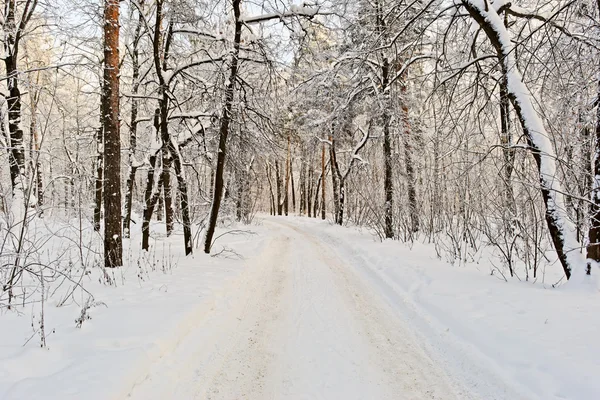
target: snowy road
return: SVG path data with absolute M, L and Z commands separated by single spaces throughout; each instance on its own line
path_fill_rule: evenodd
M 350 258 L 343 255 L 309 229 L 284 221 L 269 219 L 263 222 L 275 231 L 270 245 L 237 280 L 221 290 L 213 303 L 201 307 L 188 318 L 187 329 L 177 331 L 170 342 L 164 344 L 165 350 L 139 367 L 131 377 L 126 377 L 122 396 L 135 399 L 189 398 L 222 400 L 251 399 L 446 399 L 465 398 L 464 392 L 453 385 L 441 367 L 430 358 L 408 326 L 401 321 L 372 286 L 357 273 Z

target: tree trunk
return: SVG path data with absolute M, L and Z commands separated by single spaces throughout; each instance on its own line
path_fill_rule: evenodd
M 280 216 L 283 214 L 283 209 L 282 188 L 282 182 L 280 170 L 278 161 L 276 159 L 275 164 L 275 171 L 276 177 L 275 175 L 276 183 L 277 205 L 277 215 Z
M 409 117 L 409 111 L 406 99 L 407 97 L 407 86 L 404 76 L 400 83 L 402 110 L 402 121 L 404 130 L 403 137 L 403 141 L 405 160 L 405 165 L 407 177 L 407 186 L 410 221 L 411 223 L 411 232 L 415 233 L 419 231 L 419 222 L 418 207 L 416 191 L 416 184 L 415 173 L 412 156 L 412 148 L 410 140 L 411 132 L 411 127 Z
M 311 160 L 311 163 L 308 169 L 307 185 L 306 202 L 307 213 L 308 217 L 312 217 L 312 200 L 314 184 L 314 172 L 312 162 L 314 160 Z
M 556 251 L 566 276 L 569 280 L 575 268 L 584 263 L 577 251 L 579 244 L 574 236 L 574 228 L 566 212 L 563 190 L 555 175 L 556 167 L 554 151 L 547 132 L 541 119 L 533 106 L 532 96 L 525 84 L 516 64 L 513 43 L 509 41 L 510 35 L 506 29 L 501 18 L 493 7 L 488 7 L 484 9 L 483 4 L 475 3 L 471 0 L 461 0 L 464 6 L 472 17 L 481 27 L 496 50 L 503 73 L 509 98 L 516 112 L 535 161 L 539 172 L 540 187 L 546 208 L 545 218 Z
M 110 268 L 122 266 L 122 242 L 120 168 L 121 155 L 120 150 L 119 103 L 119 6 L 119 0 L 105 0 L 104 21 L 104 62 L 103 109 L 105 113 L 103 120 L 104 124 L 104 184 L 103 188 L 104 196 L 104 245 L 105 267 Z
M 381 92 L 383 96 L 382 124 L 384 140 L 383 146 L 384 162 L 384 191 L 385 195 L 384 210 L 384 234 L 385 238 L 393 238 L 394 234 L 393 225 L 393 194 L 394 190 L 393 185 L 392 155 L 391 148 L 391 135 L 390 131 L 391 117 L 390 109 L 391 105 L 390 98 L 390 64 L 389 59 L 383 51 L 382 54 L 383 62 L 381 68 Z M 377 30 L 381 36 L 387 31 L 383 7 L 378 0 L 376 6 Z
M 266 173 L 268 181 L 270 194 L 270 201 L 271 215 L 276 215 L 275 197 L 273 187 L 271 175 L 271 170 L 270 170 L 268 162 L 265 165 Z
M 173 141 L 169 141 L 169 150 L 172 155 L 173 163 L 178 184 L 178 188 L 180 197 L 181 212 L 184 234 L 184 244 L 186 256 L 192 254 L 193 250 L 193 246 L 191 230 L 191 218 L 189 208 L 189 200 L 187 184 L 180 152 Z
M 326 186 L 325 181 L 326 177 L 325 168 L 326 170 L 325 158 L 325 154 L 326 152 L 325 147 L 325 143 L 323 143 L 322 146 L 322 157 L 321 163 L 322 169 L 321 180 L 322 186 L 321 191 L 322 195 L 321 208 L 321 219 L 324 220 L 326 219 Z
M 300 215 L 304 215 L 306 210 L 306 167 L 304 161 L 304 159 L 301 160 L 300 169 L 300 196 L 299 213 Z
M 319 192 L 323 178 L 322 174 L 317 181 L 317 187 L 316 185 L 315 195 L 313 203 L 313 218 L 317 218 L 317 213 L 320 202 L 319 201 Z
M 6 5 L 7 11 L 5 23 L 5 28 L 6 34 L 4 43 L 5 53 L 4 60 L 7 78 L 8 96 L 6 99 L 8 111 L 8 128 L 11 148 L 9 155 L 11 183 L 12 185 L 13 197 L 19 190 L 24 197 L 20 201 L 24 201 L 25 187 L 25 160 L 24 135 L 21 126 L 21 110 L 22 106 L 21 101 L 21 95 L 18 83 L 18 62 L 19 42 L 28 19 L 27 15 L 21 16 L 17 25 L 16 10 L 16 0 L 8 0 Z M 30 5 L 30 1 L 27 1 L 25 10 Z M 38 2 L 34 2 L 33 9 Z M 19 206 L 23 207 L 24 203 Z
M 295 184 L 293 170 L 293 163 L 291 159 L 290 161 L 290 171 L 291 191 L 292 198 L 291 200 L 292 208 L 292 212 L 295 213 L 296 211 L 296 201 Z
M 387 238 L 394 238 L 393 221 L 393 179 L 390 124 L 392 120 L 388 106 L 390 104 L 389 100 L 389 63 L 386 57 L 383 63 L 382 71 L 384 96 L 386 100 L 384 107 L 382 118 L 384 142 L 383 144 L 384 162 L 384 190 L 385 194 L 384 213 L 384 236 Z
M 104 172 L 103 163 L 104 156 L 103 145 L 103 115 L 104 113 L 101 106 L 101 115 L 100 117 L 101 127 L 97 129 L 96 134 L 97 149 L 96 164 L 95 194 L 94 215 L 94 231 L 100 232 L 102 215 L 103 187 Z
M 288 135 L 288 148 L 286 160 L 285 179 L 285 187 L 284 200 L 283 198 L 284 204 L 284 210 L 285 216 L 288 216 L 289 206 L 289 197 L 290 175 L 290 170 L 291 166 L 290 159 L 290 140 Z
M 330 146 L 330 160 L 332 176 L 332 190 L 334 205 L 334 219 L 335 223 L 341 225 L 340 216 L 340 183 L 342 178 L 337 161 L 337 156 L 336 152 L 335 139 L 331 136 L 329 136 Z
M 219 132 L 219 146 L 217 158 L 217 165 L 215 179 L 215 187 L 211 210 L 205 238 L 204 249 L 205 253 L 210 253 L 213 238 L 216 227 L 223 191 L 223 179 L 227 148 L 227 141 L 232 114 L 235 95 L 235 88 L 238 72 L 238 66 L 242 31 L 241 10 L 241 0 L 233 0 L 234 22 L 235 29 L 233 45 L 234 45 L 233 52 L 231 56 L 231 62 L 229 75 L 225 92 L 224 106 L 221 118 L 221 124 Z
M 149 245 L 150 224 L 155 205 L 160 197 L 162 186 L 162 174 L 161 174 L 155 191 L 154 186 L 154 179 L 157 156 L 157 154 L 152 154 L 149 159 L 149 164 L 146 183 L 146 187 L 144 197 L 144 205 L 142 228 L 142 249 L 148 251 Z
M 144 22 L 141 8 L 138 11 L 138 21 L 136 27 L 132 48 L 132 79 L 133 83 L 132 92 L 133 94 L 131 108 L 130 134 L 129 137 L 130 141 L 129 148 L 129 171 L 126 186 L 125 213 L 123 224 L 123 234 L 125 238 L 130 238 L 130 231 L 132 208 L 133 196 L 136 172 L 138 168 L 135 164 L 135 153 L 137 144 L 138 108 L 138 101 L 135 96 L 138 94 L 140 82 L 139 81 L 140 70 L 139 63 L 139 43 L 141 36 L 141 31 Z M 143 0 L 139 0 L 138 6 L 143 7 Z
M 173 196 L 171 178 L 171 172 L 172 158 L 167 148 L 167 142 L 164 140 L 170 141 L 168 130 L 168 125 L 166 134 L 162 133 L 163 120 L 162 111 L 163 106 L 161 104 L 161 136 L 163 140 L 162 161 L 162 174 L 164 201 L 165 219 L 166 231 L 167 237 L 171 236 L 174 228 L 174 219 Z M 165 100 L 168 102 L 168 98 Z M 167 110 L 168 108 L 168 103 L 167 104 Z

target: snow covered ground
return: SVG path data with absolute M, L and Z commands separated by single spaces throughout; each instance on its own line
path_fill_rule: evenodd
M 82 308 L 76 304 L 56 308 L 50 299 L 46 305 L 47 350 L 40 348 L 37 337 L 24 344 L 32 335 L 32 316 L 40 312 L 25 306 L 23 313 L 7 312 L 0 316 L 0 399 L 330 399 L 600 399 L 600 381 L 594 380 L 600 372 L 600 295 L 560 289 L 541 284 L 505 282 L 489 275 L 489 265 L 455 267 L 436 259 L 433 247 L 415 243 L 412 249 L 398 242 L 376 242 L 370 234 L 309 219 L 263 217 L 251 228 L 256 235 L 226 235 L 217 243 L 235 250 L 243 259 L 196 255 L 188 259 L 179 256 L 180 237 L 157 241 L 156 247 L 171 248 L 167 269 L 162 256 L 155 256 L 157 269 L 135 262 L 120 273 L 117 286 L 106 286 L 91 279 L 87 287 L 103 304 L 90 309 L 91 320 L 84 321 L 80 330 L 74 326 Z

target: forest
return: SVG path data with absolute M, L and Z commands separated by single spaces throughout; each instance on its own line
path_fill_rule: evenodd
M 48 335 L 58 336 L 46 315 L 84 330 L 93 314 L 110 320 L 104 306 L 122 310 L 108 301 L 128 280 L 154 288 L 147 300 L 168 287 L 181 289 L 179 302 L 195 303 L 192 293 L 213 290 L 239 272 L 251 308 L 278 316 L 275 306 L 288 281 L 303 281 L 301 303 L 326 290 L 330 279 L 361 293 L 400 293 L 422 308 L 413 315 L 436 315 L 440 332 L 457 326 L 461 340 L 483 350 L 494 346 L 476 342 L 493 330 L 461 331 L 469 322 L 450 321 L 441 296 L 449 290 L 447 307 L 468 298 L 503 316 L 488 323 L 513 325 L 510 315 L 533 315 L 548 324 L 551 305 L 577 333 L 553 329 L 551 339 L 573 344 L 598 324 L 597 308 L 582 309 L 598 291 L 600 256 L 600 0 L 308 0 L 0 0 L 0 327 L 24 325 L 31 336 L 0 339 L 16 348 L 33 340 L 46 349 Z M 572 393 L 548 377 L 547 392 L 526 385 L 536 380 L 517 369 L 513 381 L 528 381 L 510 393 L 491 372 L 478 395 L 455 398 L 591 399 L 600 394 L 593 375 L 567 378 L 562 383 L 581 389 Z M 556 371 L 594 348 L 576 345 L 571 356 L 536 338 L 529 360 L 552 358 Z M 392 343 L 399 331 L 386 326 L 386 310 L 348 316 L 349 320 L 367 318 Z M 374 299 L 350 304 L 342 295 L 328 299 L 342 309 L 383 310 Z M 0 379 L 0 398 L 37 398 L 22 391 Z M 437 326 L 424 321 L 417 330 L 430 339 L 436 337 Z M 151 270 L 173 275 L 177 264 L 183 265 L 178 279 L 151 278 Z M 513 340 L 546 337 L 532 325 Z M 214 382 L 223 391 L 232 369 L 224 366 Z M 165 301 L 174 307 L 159 315 L 173 317 L 189 306 Z M 366 385 L 327 398 L 355 398 Z M 446 284 L 418 297 L 423 287 L 443 278 Z M 369 280 L 350 272 L 370 264 Z M 246 332 L 228 320 L 221 332 Z M 585 373 L 600 372 L 600 364 L 580 364 Z M 446 393 L 435 372 L 432 393 Z M 381 362 L 394 355 L 403 344 L 382 352 Z M 310 279 L 293 275 L 302 262 Z M 431 339 L 424 348 L 451 346 Z M 228 317 L 247 315 L 234 306 Z M 270 327 L 257 313 L 256 326 Z M 266 299 L 252 301 L 252 289 Z M 232 392 L 217 399 L 243 398 Z M 255 265 L 247 278 L 243 265 Z M 116 312 L 122 322 L 132 315 Z M 76 315 L 60 314 L 70 306 Z M 418 325 L 406 309 L 408 323 Z M 459 346 L 451 354 L 469 353 Z M 397 398 L 369 394 L 366 398 Z M 506 365 L 522 365 L 507 358 Z M 341 325 L 331 332 L 348 331 Z
M 262 1 L 119 1 L 6 1 L 0 23 L 3 31 L 2 162 L 2 303 L 8 301 L 38 249 L 28 237 L 33 220 L 76 219 L 83 230 L 91 225 L 105 243 L 101 262 L 107 269 L 123 265 L 123 241 L 128 239 L 132 223 L 142 227 L 142 249 L 149 249 L 151 219 L 164 220 L 167 235 L 181 228 L 185 253 L 211 252 L 216 228 L 224 219 L 251 222 L 257 212 L 318 218 L 368 227 L 381 238 L 435 243 L 439 256 L 463 262 L 480 246 L 492 246 L 503 260 L 497 272 L 521 279 L 536 278 L 539 267 L 556 257 L 568 280 L 572 274 L 589 275 L 600 256 L 600 196 L 597 185 L 599 138 L 597 53 L 600 3 L 585 1 L 522 2 L 521 7 L 505 1 L 328 1 L 298 4 Z

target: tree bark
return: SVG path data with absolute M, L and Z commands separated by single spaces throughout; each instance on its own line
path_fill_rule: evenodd
M 210 253 L 214 234 L 216 227 L 223 191 L 223 179 L 227 149 L 227 140 L 229 132 L 229 128 L 232 118 L 233 104 L 235 96 L 235 88 L 238 72 L 238 66 L 242 31 L 241 10 L 241 0 L 233 0 L 234 23 L 235 29 L 233 45 L 233 52 L 231 56 L 231 62 L 228 80 L 225 94 L 224 105 L 221 118 L 221 124 L 219 132 L 219 145 L 217 159 L 217 166 L 215 176 L 215 188 L 205 240 L 204 247 L 205 253 Z
M 167 147 L 167 143 L 165 140 L 170 141 L 168 130 L 166 134 L 162 133 L 163 129 L 162 114 L 163 116 L 162 108 L 166 105 L 168 115 L 168 99 L 161 101 L 161 136 L 163 140 L 162 161 L 162 172 L 164 209 L 165 211 L 165 224 L 167 237 L 171 236 L 174 229 L 174 225 L 175 219 L 174 219 L 173 196 L 171 178 L 171 171 L 172 159 Z
M 390 129 L 391 117 L 389 109 L 389 101 L 385 101 L 382 118 L 384 142 L 383 144 L 384 162 L 384 190 L 385 194 L 384 213 L 384 236 L 387 238 L 394 238 L 393 221 L 393 194 L 394 190 L 393 185 L 392 155 L 391 148 L 391 136 Z M 385 57 L 382 68 L 382 83 L 384 94 L 384 98 L 389 99 L 389 62 Z
M 321 178 L 320 182 L 322 183 L 321 194 L 322 192 L 321 211 L 321 219 L 324 220 L 326 219 L 326 187 L 325 180 L 326 176 L 325 171 L 326 173 L 325 154 L 326 152 L 325 147 L 325 143 L 323 143 L 322 146 L 322 152 L 321 163 L 322 171 Z
M 271 215 L 276 215 L 275 197 L 273 187 L 271 175 L 271 170 L 269 167 L 269 165 L 267 161 L 265 164 L 266 173 L 268 181 L 270 194 L 270 203 Z
M 105 0 L 104 21 L 104 62 L 103 109 L 105 114 L 103 118 L 104 126 L 104 183 L 103 187 L 104 197 L 104 246 L 105 268 L 122 267 L 122 242 L 120 169 L 121 157 L 119 114 L 119 70 L 120 66 L 119 49 L 119 0 Z
M 281 173 L 279 166 L 279 164 L 277 160 L 275 160 L 275 171 L 277 201 L 277 214 L 278 216 L 282 216 L 283 212 L 282 185 Z
M 290 140 L 288 135 L 288 146 L 286 159 L 285 180 L 285 187 L 284 200 L 283 198 L 284 204 L 284 210 L 285 216 L 288 216 L 289 208 L 289 199 L 290 173 L 291 166 L 290 155 Z
M 394 191 L 393 182 L 393 173 L 391 145 L 391 135 L 390 131 L 391 117 L 390 109 L 391 105 L 390 98 L 390 64 L 388 56 L 382 51 L 381 56 L 383 60 L 381 67 L 381 93 L 383 97 L 383 107 L 381 119 L 384 139 L 383 144 L 384 166 L 384 192 L 385 196 L 384 207 L 384 234 L 385 238 L 394 238 L 393 219 L 393 195 Z M 386 25 L 384 11 L 380 1 L 376 1 L 377 30 L 379 34 L 384 35 L 386 31 Z
M 316 185 L 315 195 L 313 203 L 313 218 L 317 218 L 317 213 L 319 206 L 321 203 L 319 200 L 319 192 L 323 178 L 322 174 L 317 181 L 317 187 Z
M 312 164 L 313 160 L 311 160 L 311 163 L 308 167 L 307 187 L 306 200 L 307 215 L 310 217 L 313 215 L 312 212 L 312 200 L 314 184 L 314 168 Z
M 295 184 L 293 170 L 293 163 L 291 159 L 290 160 L 290 173 L 291 189 L 291 193 L 292 197 L 291 200 L 292 208 L 292 212 L 295 213 L 296 211 L 296 199 Z
M 304 157 L 301 161 L 300 168 L 300 196 L 299 213 L 300 215 L 304 215 L 306 210 L 306 166 L 304 162 Z
M 24 200 L 26 178 L 25 173 L 25 159 L 24 134 L 21 126 L 22 110 L 22 101 L 18 81 L 18 57 L 20 41 L 27 25 L 37 5 L 37 0 L 26 0 L 23 5 L 23 13 L 17 21 L 17 2 L 13 0 L 8 0 L 6 5 L 4 46 L 5 52 L 4 61 L 7 79 L 8 97 L 6 98 L 8 111 L 8 127 L 10 143 L 9 163 L 13 197 L 19 190 L 22 194 Z
M 332 182 L 332 188 L 334 207 L 334 220 L 336 224 L 341 224 L 340 217 L 340 183 L 342 178 L 337 161 L 337 156 L 336 151 L 335 140 L 330 134 L 329 138 L 330 144 L 330 158 Z
M 155 153 L 150 155 L 146 183 L 144 198 L 144 206 L 142 228 L 142 249 L 148 251 L 149 249 L 150 223 L 156 202 L 160 199 L 160 195 L 162 187 L 162 173 L 160 176 L 156 191 L 154 187 L 155 172 L 157 157 L 157 153 Z M 159 120 L 159 112 L 157 109 L 154 116 L 154 126 L 158 133 L 160 123 Z

